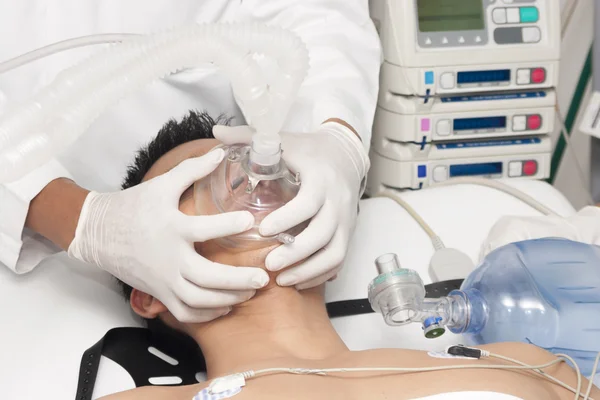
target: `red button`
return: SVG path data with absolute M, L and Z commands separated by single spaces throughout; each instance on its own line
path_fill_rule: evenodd
M 538 168 L 537 162 L 533 160 L 530 160 L 523 163 L 523 174 L 526 176 L 531 176 L 536 174 L 537 172 L 537 166 Z
M 546 76 L 546 72 L 544 68 L 536 68 L 532 70 L 531 74 L 531 78 L 532 82 L 537 84 L 542 83 L 545 81 Z
M 528 116 L 527 121 L 527 129 L 530 130 L 536 130 L 540 129 L 541 125 L 541 117 L 538 113 L 538 115 L 532 115 Z

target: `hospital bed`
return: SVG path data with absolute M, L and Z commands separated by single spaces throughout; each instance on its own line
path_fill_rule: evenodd
M 82 353 L 95 343 L 110 329 L 116 327 L 138 327 L 142 324 L 130 311 L 113 279 L 104 272 L 69 259 L 63 253 L 44 261 L 32 274 L 18 276 L 6 269 L 0 270 L 0 303 L 3 307 L 0 334 L 0 398 L 9 400 L 58 399 L 74 399 Z M 420 273 L 426 284 L 431 283 L 427 270 L 433 248 L 429 238 L 402 208 L 388 198 L 375 198 L 361 201 L 358 223 L 343 270 L 337 280 L 328 284 L 326 295 L 327 302 L 365 298 L 368 284 L 375 275 L 374 258 L 386 252 L 396 252 L 403 266 L 414 269 Z M 405 193 L 404 198 L 432 227 L 448 247 L 455 247 L 478 261 L 479 247 L 492 225 L 503 215 L 538 215 L 536 211 L 515 198 L 490 188 L 468 185 L 459 185 Z M 449 333 L 436 340 L 425 339 L 419 326 L 388 327 L 378 313 L 333 319 L 336 329 L 350 348 L 356 350 L 378 347 L 393 347 L 436 350 L 461 342 L 460 338 Z M 557 190 L 544 182 L 515 180 L 508 183 L 541 201 L 560 215 L 572 215 L 576 211 Z M 118 365 L 109 359 L 102 358 L 93 398 L 135 387 L 132 378 Z

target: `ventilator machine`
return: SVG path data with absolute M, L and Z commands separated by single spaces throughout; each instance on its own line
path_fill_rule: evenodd
M 367 194 L 374 195 L 386 189 L 418 189 L 456 177 L 520 178 L 541 179 L 549 177 L 551 145 L 550 133 L 554 131 L 556 95 L 561 37 L 560 0 L 410 0 L 401 2 L 393 0 L 370 0 L 370 11 L 381 38 L 384 59 L 380 76 L 380 92 L 373 130 L 370 159 L 372 164 L 367 186 Z

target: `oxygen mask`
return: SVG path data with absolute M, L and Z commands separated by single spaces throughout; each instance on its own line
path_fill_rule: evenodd
M 300 224 L 286 232 L 273 236 L 262 236 L 259 232 L 260 223 L 269 214 L 287 203 L 296 196 L 300 188 L 300 180 L 298 175 L 291 172 L 280 157 L 281 149 L 277 150 L 279 154 L 264 154 L 264 149 L 257 149 L 258 143 L 250 145 L 218 146 L 226 151 L 226 155 L 218 167 L 208 176 L 194 184 L 194 197 L 196 213 L 200 215 L 211 215 L 236 211 L 249 211 L 255 218 L 254 226 L 247 231 L 236 235 L 217 239 L 220 244 L 229 248 L 250 248 L 265 247 L 265 243 L 292 243 L 295 236 L 304 229 L 307 223 Z

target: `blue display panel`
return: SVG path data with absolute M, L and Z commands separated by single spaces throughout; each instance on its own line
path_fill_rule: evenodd
M 506 128 L 507 118 L 505 117 L 484 117 L 480 118 L 462 118 L 453 120 L 453 130 L 455 131 L 476 130 L 489 129 Z
M 511 75 L 510 69 L 506 69 L 504 70 L 473 71 L 467 72 L 459 72 L 457 75 L 457 82 L 460 86 L 460 84 L 474 84 L 488 82 L 497 82 L 510 81 Z
M 538 91 L 532 92 L 528 91 L 528 92 L 493 94 L 471 95 L 448 96 L 444 96 L 440 98 L 442 103 L 455 102 L 485 101 L 502 100 L 507 100 L 524 99 L 546 97 L 547 95 L 545 91 Z
M 452 177 L 471 176 L 490 175 L 494 175 L 501 174 L 503 170 L 503 166 L 502 162 L 496 162 L 492 163 L 468 164 L 451 165 L 449 171 L 449 176 Z

